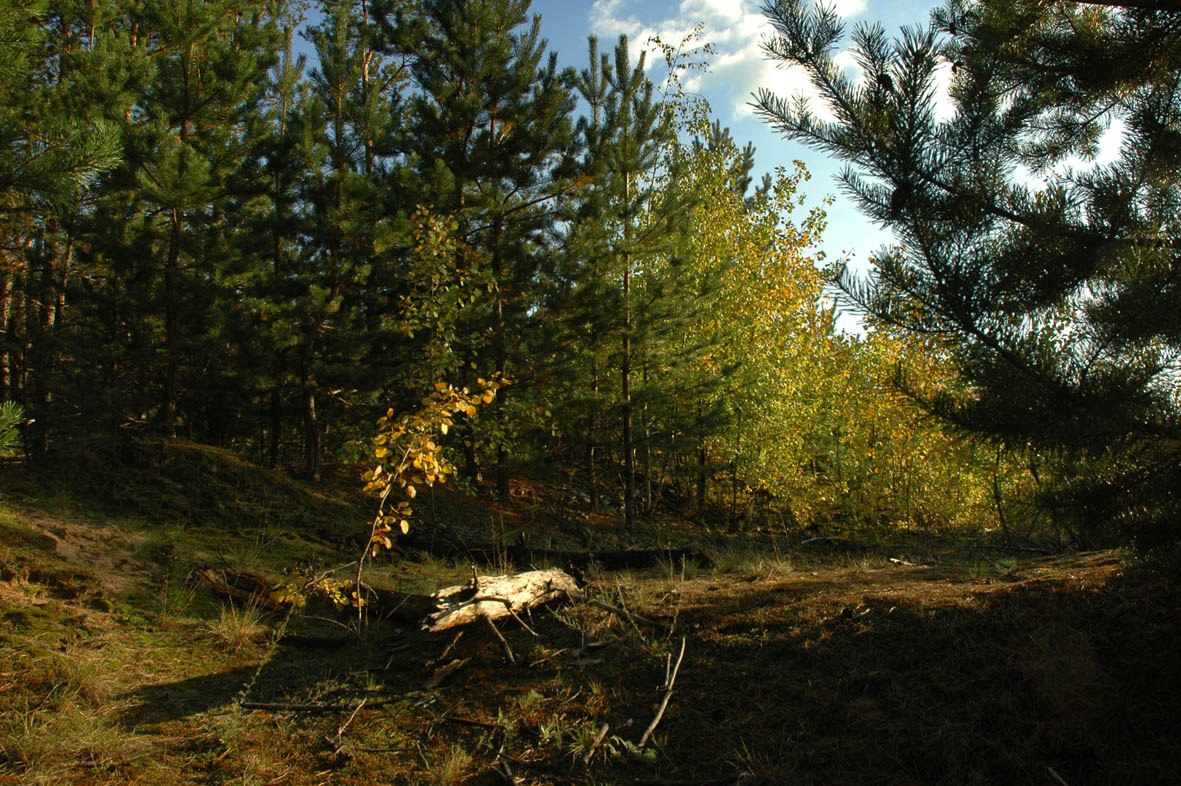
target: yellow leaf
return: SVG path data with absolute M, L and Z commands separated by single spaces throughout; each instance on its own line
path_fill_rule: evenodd
M 408 497 L 412 498 L 412 499 L 416 497 L 416 488 L 412 485 L 408 485 L 405 490 Z
M 385 447 L 380 447 L 375 451 L 375 455 L 377 459 L 382 459 L 389 455 L 389 450 Z
M 408 534 L 410 528 L 408 520 L 401 520 L 400 523 L 400 528 L 403 534 Z
M 443 435 L 447 434 L 449 430 L 449 425 L 446 423 L 440 423 L 440 430 Z

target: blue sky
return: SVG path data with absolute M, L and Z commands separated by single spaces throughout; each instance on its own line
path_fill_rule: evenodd
M 765 122 L 753 115 L 749 105 L 754 91 L 763 86 L 782 94 L 808 90 L 803 75 L 781 68 L 764 57 L 759 42 L 772 30 L 761 12 L 761 0 L 533 0 L 532 11 L 542 17 L 543 32 L 564 66 L 586 67 L 587 35 L 596 34 L 604 48 L 612 46 L 620 34 L 626 34 L 636 47 L 655 34 L 667 43 L 677 43 L 697 24 L 703 24 L 704 40 L 714 46 L 710 71 L 691 80 L 687 87 L 707 98 L 716 118 L 729 127 L 737 143 L 753 142 L 757 151 L 756 168 L 758 173 L 801 159 L 814 177 L 805 186 L 810 204 L 817 204 L 829 194 L 837 200 L 828 210 L 829 224 L 822 247 L 830 259 L 849 254 L 855 263 L 863 263 L 868 254 L 890 239 L 889 234 L 866 221 L 839 191 L 834 179 L 840 165 L 798 144 L 776 136 Z M 860 22 L 881 22 L 889 33 L 896 33 L 900 26 L 925 22 L 936 3 L 929 0 L 835 0 L 835 6 L 850 28 Z

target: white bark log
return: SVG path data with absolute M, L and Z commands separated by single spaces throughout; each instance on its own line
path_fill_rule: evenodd
M 472 584 L 444 588 L 431 595 L 438 609 L 424 620 L 421 626 L 423 630 L 435 632 L 470 623 L 485 618 L 494 620 L 517 615 L 526 610 L 554 601 L 577 597 L 580 592 L 574 579 L 559 568 L 501 576 L 480 577 Z

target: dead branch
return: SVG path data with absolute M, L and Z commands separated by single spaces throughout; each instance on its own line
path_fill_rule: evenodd
M 229 568 L 215 568 L 207 566 L 202 566 L 195 569 L 190 575 L 190 581 L 197 586 L 206 586 L 216 594 L 231 600 L 241 601 L 260 607 L 274 610 L 282 608 L 282 605 L 271 600 L 269 595 L 275 588 L 275 584 L 262 576 L 246 571 Z
M 612 605 L 598 598 L 588 600 L 588 604 L 614 614 L 622 619 L 631 622 L 634 626 L 638 623 L 657 628 L 664 628 L 661 624 L 638 615 L 621 608 Z
M 671 697 L 686 649 L 686 638 L 682 636 L 682 642 L 675 666 L 670 669 L 671 654 L 666 664 L 666 680 L 662 688 L 663 696 L 656 715 L 645 731 L 639 743 L 639 748 L 644 749 L 663 717 Z
M 583 756 L 581 762 L 584 767 L 588 766 L 597 750 L 606 738 L 610 727 L 608 723 L 603 723 L 594 739 Z
M 498 639 L 504 650 L 507 658 L 510 664 L 516 664 L 516 660 L 512 650 L 508 642 L 496 626 L 495 622 L 489 617 L 483 617 L 487 626 L 492 632 L 494 636 Z
M 272 712 L 289 712 L 309 714 L 324 714 L 336 712 L 344 712 L 352 710 L 362 705 L 372 707 L 380 707 L 392 702 L 386 700 L 374 701 L 370 702 L 366 699 L 362 701 L 360 705 L 330 704 L 310 704 L 255 702 L 242 702 L 239 706 L 245 710 Z
M 580 592 L 574 579 L 562 570 L 530 571 L 514 575 L 481 577 L 478 589 L 469 585 L 447 587 L 431 595 L 436 610 L 425 617 L 420 626 L 423 630 L 435 632 L 478 621 L 482 616 L 495 620 L 510 615 L 525 628 L 532 631 L 519 616 L 519 612 L 557 601 L 579 596 Z
M 715 778 L 701 779 L 678 780 L 660 779 L 635 781 L 633 786 L 744 786 L 762 782 L 757 780 L 749 780 L 745 774 L 740 774 L 733 776 L 724 776 Z
M 510 786 L 518 786 L 523 782 L 514 775 L 507 761 L 502 760 L 497 762 L 491 769 Z
M 366 706 L 368 699 L 364 697 L 357 705 L 349 716 L 339 727 L 335 735 L 326 739 L 333 747 L 335 752 L 339 754 L 343 747 L 343 738 L 346 731 L 362 708 Z
M 451 714 L 446 714 L 443 719 L 447 721 L 461 725 L 492 729 L 502 729 L 501 725 L 496 723 L 477 720 Z
M 1047 772 L 1055 782 L 1061 786 L 1068 786 L 1067 782 L 1051 767 L 1047 766 Z
M 455 648 L 463 635 L 463 630 L 457 632 L 448 645 L 438 657 L 431 660 L 426 664 L 428 668 L 433 668 L 445 661 Z
M 425 686 L 426 690 L 434 690 L 453 674 L 459 670 L 469 662 L 469 659 L 455 659 L 436 669 L 428 680 Z
M 500 565 L 507 562 L 522 570 L 537 565 L 557 565 L 583 569 L 595 565 L 608 570 L 630 569 L 656 567 L 662 564 L 676 564 L 683 560 L 692 561 L 707 567 L 713 566 L 713 561 L 706 553 L 690 548 L 634 549 L 577 552 L 548 549 L 532 548 L 521 542 L 509 547 L 493 544 L 464 544 L 437 539 L 429 540 L 413 533 L 398 540 L 412 547 L 423 550 L 435 556 L 476 561 L 485 564 Z

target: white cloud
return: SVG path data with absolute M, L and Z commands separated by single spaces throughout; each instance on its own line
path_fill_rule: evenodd
M 633 57 L 637 57 L 649 39 L 655 37 L 674 46 L 686 39 L 698 23 L 702 25 L 702 43 L 710 44 L 715 52 L 708 57 L 710 71 L 693 73 L 686 80 L 686 89 L 705 95 L 710 100 L 715 112 L 726 121 L 735 121 L 753 114 L 750 103 L 756 90 L 766 88 L 785 98 L 801 95 L 814 98 L 816 94 L 802 70 L 769 60 L 762 48 L 762 41 L 773 32 L 761 9 L 762 3 L 755 0 L 680 0 L 673 15 L 666 19 L 642 20 L 630 13 L 623 0 L 594 0 L 590 16 L 592 31 L 602 39 L 601 46 L 606 50 L 620 34 L 628 35 Z M 866 0 L 827 0 L 843 18 L 853 16 L 866 10 Z M 648 69 L 658 68 L 662 63 L 659 53 L 649 52 Z M 828 107 L 815 106 L 821 118 L 829 119 Z
M 831 0 L 831 4 L 835 9 L 839 17 L 850 17 L 861 13 L 865 11 L 867 6 L 867 0 Z
M 642 29 L 642 24 L 635 16 L 620 16 L 619 12 L 623 4 L 622 0 L 594 0 L 590 14 L 591 27 L 594 33 L 608 40 L 613 40 L 620 35 L 627 35 L 634 38 L 637 30 Z
M 711 27 L 723 30 L 732 27 L 741 23 L 746 14 L 744 3 L 731 0 L 682 0 L 679 10 L 681 18 L 700 21 Z
M 1126 140 L 1127 132 L 1127 125 L 1125 120 L 1117 117 L 1112 122 L 1099 141 L 1098 149 L 1095 161 L 1096 165 L 1109 165 L 1117 161 L 1121 156 L 1123 146 Z
M 937 122 L 945 122 L 951 119 L 957 111 L 956 106 L 950 96 L 950 90 L 953 78 L 953 66 L 951 62 L 944 60 L 937 68 L 934 75 L 934 115 Z

